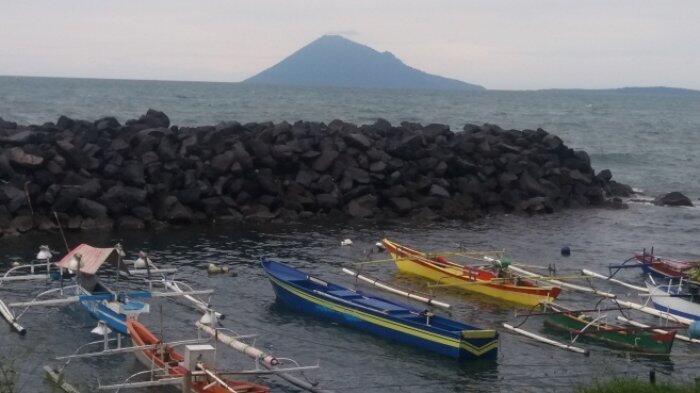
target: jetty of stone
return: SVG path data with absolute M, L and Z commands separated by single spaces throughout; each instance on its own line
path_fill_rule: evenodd
M 162 112 L 150 109 L 145 115 L 122 124 L 111 116 L 94 121 L 74 120 L 62 115 L 56 123 L 24 126 L 0 119 L 0 227 L 4 236 L 35 230 L 55 230 L 57 218 L 65 229 L 76 230 L 157 228 L 166 225 L 228 220 L 244 222 L 289 222 L 317 218 L 388 219 L 406 217 L 427 221 L 438 218 L 469 219 L 496 212 L 546 213 L 563 208 L 609 205 L 612 197 L 629 195 L 631 188 L 613 180 L 609 169 L 595 173 L 586 152 L 567 147 L 560 138 L 543 130 L 504 130 L 494 125 L 468 125 L 454 133 L 447 125 L 404 122 L 395 126 L 384 120 L 360 126 L 337 120 L 328 123 L 300 121 L 293 124 L 265 122 L 243 124 L 227 122 L 212 126 L 186 127 L 171 126 L 169 118 Z

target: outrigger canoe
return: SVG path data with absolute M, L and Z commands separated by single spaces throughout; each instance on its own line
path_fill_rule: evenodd
M 646 274 L 650 274 L 657 277 L 674 280 L 681 280 L 691 293 L 700 294 L 700 261 L 683 261 L 655 256 L 652 249 L 651 253 L 644 252 L 635 254 L 634 258 L 638 264 Z
M 269 277 L 278 300 L 292 309 L 324 318 L 398 342 L 459 359 L 493 359 L 497 358 L 498 342 L 498 334 L 495 330 L 478 328 L 424 311 L 415 309 L 378 297 L 352 290 L 320 279 L 278 262 L 262 259 L 262 266 Z
M 448 260 L 441 256 L 431 256 L 427 254 L 393 242 L 383 238 L 382 243 L 400 271 L 421 276 L 443 284 L 457 287 L 469 292 L 476 293 L 517 304 L 531 307 L 543 303 L 548 303 L 557 298 L 561 289 L 555 286 L 539 285 L 534 281 L 515 276 L 506 269 L 492 268 L 485 266 L 465 266 Z
M 189 370 L 182 365 L 186 358 L 169 345 L 161 345 L 161 341 L 141 323 L 130 318 L 127 322 L 127 327 L 130 335 L 135 346 L 140 347 L 147 347 L 144 350 L 135 352 L 137 359 L 145 366 L 149 369 L 165 370 L 168 377 L 184 377 L 188 374 Z M 241 393 L 269 393 L 269 388 L 245 381 L 222 379 L 222 382 L 233 390 L 229 390 L 226 386 L 223 386 L 216 381 L 210 379 L 209 375 L 202 375 L 193 381 L 191 386 L 192 392 L 205 393 L 229 393 L 233 391 Z
M 700 322 L 700 304 L 690 300 L 697 297 L 697 295 L 688 295 L 683 293 L 679 285 L 654 285 L 648 281 L 645 282 L 653 306 L 658 310 Z
M 676 330 L 658 331 L 637 327 L 625 327 L 606 323 L 597 318 L 593 318 L 581 312 L 570 310 L 558 305 L 549 304 L 544 307 L 552 313 L 546 315 L 544 322 L 545 326 L 557 330 L 567 332 L 573 337 L 580 336 L 590 340 L 595 341 L 610 347 L 627 351 L 631 351 L 649 354 L 661 354 L 665 355 L 670 353 L 676 334 Z

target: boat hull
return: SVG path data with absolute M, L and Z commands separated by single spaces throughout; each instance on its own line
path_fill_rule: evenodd
M 681 297 L 675 297 L 671 295 L 677 294 L 677 286 L 673 286 L 672 290 L 668 293 L 668 286 L 664 285 L 657 287 L 648 282 L 646 284 L 650 294 L 653 306 L 658 310 L 693 320 L 700 320 L 700 303 L 696 303 L 686 300 Z
M 125 335 L 129 334 L 126 324 L 126 315 L 117 313 L 110 309 L 105 301 L 80 301 L 80 305 L 95 319 L 102 321 L 112 330 L 121 334 Z
M 574 336 L 579 334 L 586 339 L 600 343 L 613 348 L 643 353 L 654 354 L 670 354 L 675 334 L 662 334 L 649 331 L 619 331 L 602 328 L 603 327 L 591 326 L 587 327 L 589 321 L 583 321 L 577 318 L 569 316 L 565 314 L 550 315 L 545 319 L 544 324 L 549 328 L 564 331 Z
M 337 322 L 346 326 L 369 332 L 380 337 L 461 360 L 484 359 L 493 359 L 497 358 L 498 341 L 495 337 L 476 339 L 462 339 L 415 328 L 391 319 L 335 302 L 319 296 L 315 296 L 291 285 L 271 277 L 271 281 L 278 300 L 290 308 L 305 313 Z
M 189 371 L 181 364 L 185 358 L 172 347 L 165 346 L 165 348 L 155 349 L 149 349 L 135 352 L 137 360 L 149 369 L 163 369 L 167 363 L 168 375 L 172 377 L 185 377 Z M 160 340 L 148 330 L 145 326 L 134 320 L 130 320 L 126 326 L 129 331 L 135 346 L 143 346 L 159 344 Z M 209 386 L 212 381 L 200 376 L 191 382 L 191 391 L 199 393 L 231 393 L 228 389 L 220 385 Z M 255 393 L 269 393 L 269 388 L 245 381 L 232 380 L 223 378 L 224 382 L 238 392 Z
M 392 258 L 399 271 L 406 273 L 420 276 L 438 282 L 442 285 L 447 285 L 456 287 L 471 293 L 474 293 L 525 306 L 532 307 L 542 303 L 549 303 L 557 297 L 560 291 L 559 287 L 544 287 L 517 285 L 506 283 L 489 283 L 484 280 L 474 279 L 468 275 L 456 274 L 448 268 L 444 268 L 423 257 L 414 257 L 402 251 L 391 242 L 385 241 L 385 246 Z

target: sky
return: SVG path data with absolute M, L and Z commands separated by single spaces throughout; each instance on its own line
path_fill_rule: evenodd
M 107 0 L 0 0 L 0 75 L 46 76 L 209 81 L 240 81 L 278 62 L 296 50 L 324 34 L 338 34 L 381 51 L 388 50 L 409 65 L 428 72 L 479 84 L 492 89 L 600 88 L 628 86 L 670 86 L 700 89 L 700 0 L 539 0 L 485 0 L 481 1 L 457 0 L 304 0 L 149 0 L 129 1 Z

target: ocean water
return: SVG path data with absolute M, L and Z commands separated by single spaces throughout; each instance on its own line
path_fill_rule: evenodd
M 567 392 L 599 378 L 617 376 L 646 377 L 653 368 L 661 380 L 691 381 L 700 375 L 700 346 L 676 342 L 669 359 L 630 356 L 589 343 L 580 344 L 591 350 L 591 357 L 584 357 L 502 332 L 498 361 L 491 363 L 458 363 L 321 320 L 291 312 L 275 302 L 272 289 L 258 264 L 262 256 L 286 261 L 326 279 L 353 286 L 353 279 L 342 274 L 340 267 L 365 258 L 382 259 L 384 254 L 367 254 L 377 240 L 386 237 L 427 250 L 451 250 L 459 245 L 483 249 L 505 249 L 515 261 L 538 266 L 556 265 L 560 275 L 573 274 L 584 267 L 606 273 L 608 264 L 624 261 L 635 251 L 654 246 L 658 253 L 679 258 L 700 259 L 700 208 L 655 207 L 641 198 L 625 210 L 583 209 L 531 217 L 498 215 L 471 222 L 445 222 L 410 226 L 400 222 L 371 223 L 357 222 L 275 226 L 235 226 L 222 224 L 146 232 L 66 233 L 69 244 L 88 243 L 105 246 L 121 241 L 130 252 L 148 249 L 157 263 L 180 268 L 179 277 L 188 279 L 195 287 L 215 289 L 211 302 L 228 316 L 223 325 L 241 334 L 258 333 L 255 344 L 283 357 L 291 357 L 305 365 L 319 363 L 322 367 L 305 375 L 338 392 L 423 392 L 428 389 L 488 392 L 511 391 L 534 392 L 544 391 Z M 506 128 L 543 128 L 560 136 L 572 147 L 589 151 L 595 169 L 611 168 L 616 179 L 645 191 L 648 197 L 672 190 L 683 191 L 696 202 L 700 196 L 700 159 L 695 151 L 700 143 L 700 100 L 699 96 L 575 91 L 521 92 L 440 92 L 278 88 L 219 83 L 160 82 L 0 77 L 0 117 L 25 124 L 54 121 L 62 114 L 77 118 L 94 119 L 111 114 L 123 121 L 141 115 L 149 107 L 165 111 L 176 125 L 214 124 L 226 120 L 250 121 L 343 120 L 366 124 L 381 116 L 394 123 L 405 121 L 448 123 L 456 131 L 466 123 L 494 123 Z M 29 334 L 21 339 L 0 327 L 0 357 L 11 362 L 19 373 L 19 392 L 52 392 L 52 386 L 41 378 L 41 367 L 56 356 L 73 352 L 79 345 L 97 339 L 88 332 L 95 323 L 76 307 L 36 309 L 22 317 Z M 517 316 L 513 307 L 451 289 L 436 289 L 438 297 L 454 305 L 451 316 L 481 327 L 500 328 L 501 322 L 521 323 L 523 310 Z M 94 391 L 98 383 L 116 383 L 141 370 L 132 355 L 72 362 L 67 369 L 68 379 L 87 391 Z M 156 302 L 144 321 L 160 332 L 161 304 L 166 341 L 193 337 L 196 314 L 187 307 L 169 302 Z M 0 269 L 8 266 L 13 260 L 30 260 L 41 243 L 60 251 L 64 243 L 57 234 L 34 234 L 17 238 L 0 238 Z M 397 273 L 392 264 L 379 263 L 366 266 L 365 272 L 402 286 L 425 291 L 426 281 Z M 0 286 L 2 299 L 24 299 L 45 289 L 44 282 Z M 252 362 L 233 352 L 219 349 L 219 366 L 228 369 L 253 368 Z M 566 292 L 559 299 L 567 306 L 589 308 L 598 300 L 588 295 Z M 207 276 L 206 265 L 211 262 L 229 264 L 236 275 Z M 616 292 L 636 301 L 644 301 L 631 290 L 593 281 L 595 287 Z M 297 391 L 272 377 L 258 378 L 280 393 Z M 545 334 L 541 319 L 531 316 L 523 327 Z M 621 277 L 636 284 L 644 281 L 639 272 L 625 271 Z M 558 250 L 564 244 L 572 246 L 572 257 L 562 257 Z M 352 238 L 354 246 L 340 247 L 341 239 Z M 629 313 L 636 319 L 659 323 L 641 314 Z M 617 312 L 609 312 L 608 320 L 613 321 Z

